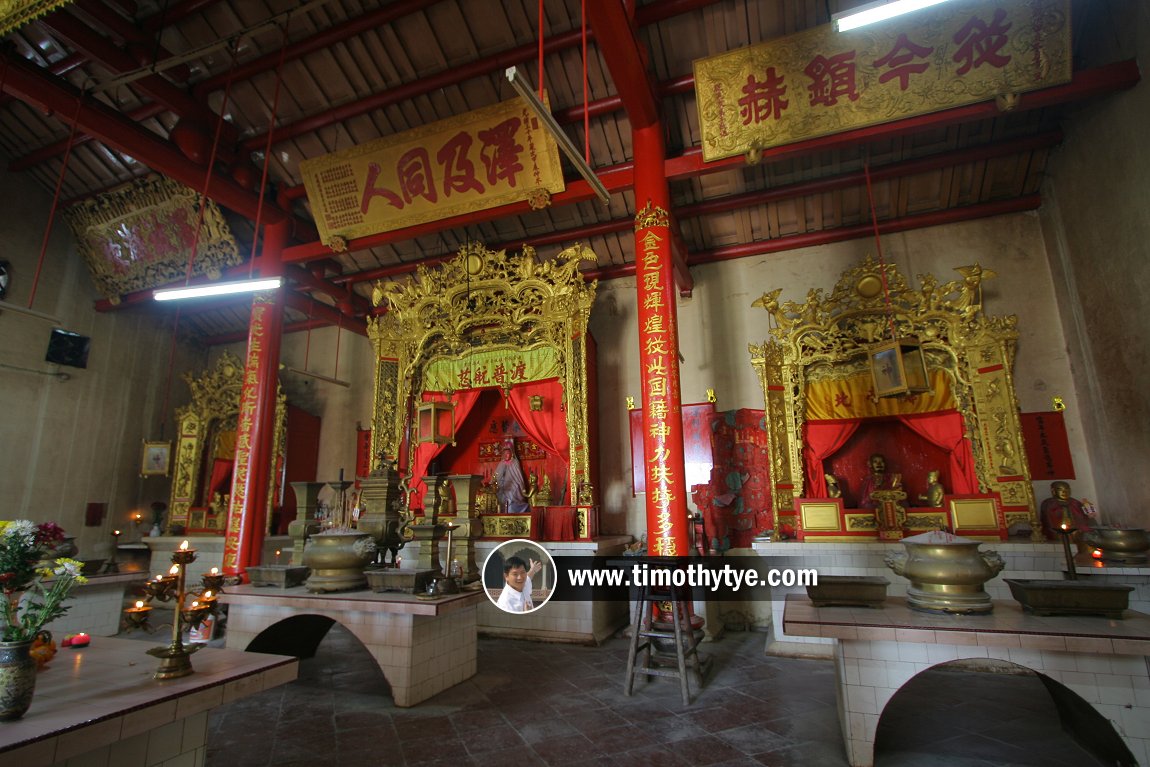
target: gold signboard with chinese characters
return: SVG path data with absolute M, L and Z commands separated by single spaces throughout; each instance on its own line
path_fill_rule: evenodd
M 528 199 L 534 207 L 543 207 L 553 194 L 565 189 L 556 142 L 522 100 L 517 98 L 342 151 L 301 162 L 301 172 L 322 241 L 330 245 L 347 240 Z
M 694 71 L 705 162 L 807 139 L 933 112 L 1064 83 L 1072 79 L 1069 0 L 1032 0 L 1028 2 L 968 0 L 949 3 L 892 21 L 838 34 L 831 25 L 694 62 Z

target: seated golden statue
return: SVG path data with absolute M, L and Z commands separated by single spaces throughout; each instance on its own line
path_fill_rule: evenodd
M 926 506 L 937 508 L 942 508 L 945 490 L 939 480 L 940 475 L 940 471 L 936 469 L 928 472 L 927 479 L 928 484 L 927 493 L 918 495 L 918 500 L 925 502 Z

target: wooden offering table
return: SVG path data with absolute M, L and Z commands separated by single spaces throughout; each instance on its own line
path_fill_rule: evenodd
M 482 591 L 470 591 L 428 600 L 409 594 L 358 591 L 315 594 L 306 591 L 303 586 L 287 589 L 247 586 L 227 587 L 219 601 L 229 605 L 227 647 L 246 650 L 258 638 L 260 650 L 279 650 L 304 634 L 314 635 L 310 652 L 335 621 L 347 628 L 369 649 L 389 683 L 396 706 L 411 707 L 475 675 L 477 667 L 477 605 L 488 601 Z M 273 626 L 289 619 L 297 619 L 278 636 Z M 301 620 L 320 618 L 320 623 Z
M 784 630 L 789 635 L 834 638 L 839 717 L 849 761 L 853 767 L 868 767 L 873 764 L 875 734 L 882 711 L 894 694 L 914 676 L 932 666 L 960 659 L 991 659 L 1013 663 L 1037 672 L 1054 694 L 1049 679 L 1080 697 L 1069 703 L 1063 691 L 1053 695 L 1058 706 L 1088 703 L 1109 723 L 1131 753 L 1136 764 L 1150 765 L 1150 684 L 1146 656 L 1150 655 L 1150 615 L 1127 610 L 1123 621 L 1091 616 L 1041 617 L 1028 614 L 1015 602 L 994 600 L 991 614 L 966 616 L 920 612 L 909 609 L 904 598 L 888 598 L 881 609 L 834 607 L 816 608 L 806 596 L 788 595 L 784 611 Z
M 0 766 L 39 767 L 46 765 L 110 765 L 134 767 L 163 764 L 203 765 L 205 761 L 208 713 L 212 708 L 295 680 L 299 661 L 290 657 L 204 648 L 191 657 L 195 673 L 182 678 L 160 681 L 152 679 L 159 662 L 145 651 L 164 642 L 159 634 L 156 642 L 95 637 L 87 648 L 72 650 L 64 647 L 38 676 L 32 706 L 22 719 L 0 724 Z

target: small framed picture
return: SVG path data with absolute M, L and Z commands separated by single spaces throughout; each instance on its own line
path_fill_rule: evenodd
M 141 463 L 141 476 L 168 476 L 170 463 L 171 443 L 166 441 L 144 441 Z
M 881 397 L 904 393 L 907 391 L 903 366 L 898 343 L 893 341 L 876 346 L 870 350 L 870 358 L 873 383 L 876 396 Z

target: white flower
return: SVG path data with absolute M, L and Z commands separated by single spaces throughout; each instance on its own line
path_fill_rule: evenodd
M 82 564 L 75 560 L 65 559 L 58 559 L 53 570 L 54 575 L 58 576 L 67 575 L 73 577 L 79 576 L 81 572 Z
M 8 525 L 4 531 L 4 535 L 12 539 L 17 539 L 21 544 L 30 546 L 34 543 L 36 532 L 36 527 L 30 520 L 15 520 Z

